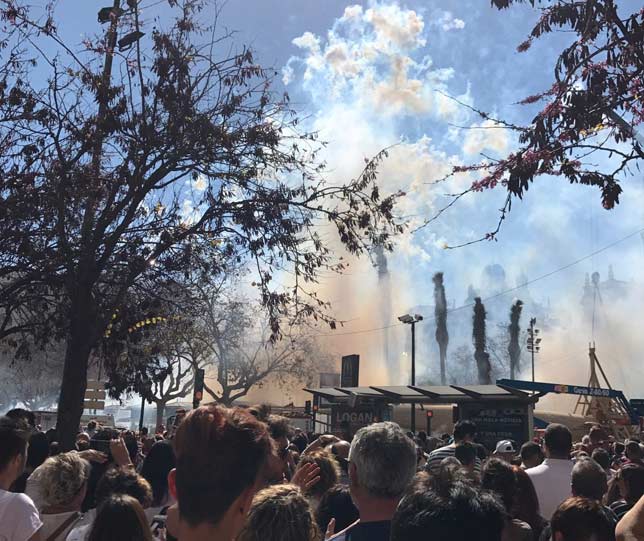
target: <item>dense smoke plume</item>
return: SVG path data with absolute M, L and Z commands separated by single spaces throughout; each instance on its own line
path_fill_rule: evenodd
M 481 153 L 495 157 L 511 148 L 514 140 L 490 121 L 484 121 L 445 95 L 458 96 L 459 101 L 522 120 L 529 119 L 529 112 L 510 105 L 530 92 L 519 71 L 508 73 L 507 66 L 516 61 L 511 48 L 498 43 L 494 36 L 477 33 L 470 21 L 497 27 L 499 14 L 474 2 L 454 3 L 454 14 L 440 9 L 419 10 L 393 2 L 370 2 L 367 7 L 348 5 L 325 34 L 308 32 L 294 38 L 295 53 L 283 71 L 288 90 L 315 111 L 311 124 L 329 144 L 324 155 L 333 178 L 342 179 L 357 175 L 365 158 L 395 143 L 379 175 L 383 191 L 404 190 L 407 194 L 399 210 L 411 227 L 398 241 L 393 254 L 386 254 L 386 274 L 383 270 L 383 253 L 374 254 L 374 261 L 352 261 L 346 276 L 330 276 L 320 286 L 320 295 L 332 302 L 336 317 L 346 323 L 335 331 L 321 331 L 320 341 L 338 356 L 353 353 L 361 354 L 361 384 L 404 384 L 409 381 L 410 329 L 397 324 L 397 315 L 420 312 L 426 319 L 417 325 L 417 381 L 440 383 L 439 352 L 436 343 L 431 275 L 444 271 L 450 341 L 447 363 L 447 383 L 475 383 L 476 376 L 471 323 L 471 302 L 480 295 L 488 312 L 488 346 L 493 378 L 510 376 L 509 345 L 510 306 L 518 300 L 524 301 L 519 336 L 520 358 L 518 378 L 529 379 L 530 365 L 526 344 L 526 327 L 531 317 L 536 317 L 544 341 L 536 360 L 536 379 L 584 384 L 588 377 L 588 343 L 593 341 L 614 388 L 624 388 L 629 396 L 644 396 L 644 378 L 638 360 L 644 350 L 640 311 L 643 294 L 643 252 L 638 237 L 625 237 L 642 227 L 643 183 L 625 184 L 622 204 L 610 213 L 602 210 L 596 192 L 547 178 L 539 181 L 524 202 L 516 201 L 496 243 L 481 243 L 457 250 L 443 250 L 445 244 L 457 244 L 479 238 L 496 222 L 503 194 L 492 191 L 464 199 L 425 228 L 416 229 L 452 199 L 444 195 L 466 187 L 472 179 L 463 176 L 449 184 L 432 185 L 455 163 L 469 162 Z M 599 271 L 606 281 L 608 263 L 613 261 L 615 278 L 626 282 L 624 295 L 602 294 L 594 334 L 582 301 L 585 274 Z M 503 20 L 507 41 L 520 43 L 538 12 L 523 11 Z M 530 90 L 548 81 L 549 73 L 531 72 Z M 545 66 L 557 52 L 558 43 L 552 42 L 552 49 L 538 51 Z M 625 239 L 593 258 L 584 258 L 619 239 Z

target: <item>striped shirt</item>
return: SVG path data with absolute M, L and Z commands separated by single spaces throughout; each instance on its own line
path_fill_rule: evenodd
M 455 457 L 455 451 L 456 447 L 453 443 L 435 450 L 430 453 L 425 468 L 425 470 L 431 474 L 435 475 L 439 473 L 441 464 L 444 459 L 452 457 Z M 477 457 L 474 470 L 478 475 L 481 471 L 481 461 Z
M 615 502 L 610 506 L 610 510 L 616 515 L 617 521 L 621 520 L 628 511 L 632 508 L 634 504 L 630 504 L 623 500 L 620 500 Z

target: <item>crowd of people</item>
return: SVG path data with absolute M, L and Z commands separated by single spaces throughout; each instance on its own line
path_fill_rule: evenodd
M 593 426 L 580 442 L 576 442 L 565 425 L 549 424 L 541 441 L 526 442 L 519 448 L 514 440 L 500 440 L 492 451 L 477 443 L 475 423 L 466 420 L 456 423 L 452 435 L 435 436 L 406 432 L 393 422 L 379 422 L 357 430 L 350 443 L 335 436 L 306 434 L 264 407 L 233 409 L 211 404 L 189 412 L 172 433 L 160 430 L 154 435 L 100 427 L 93 420 L 77 435 L 76 450 L 61 452 L 53 431 L 39 432 L 31 412 L 16 408 L 0 418 L 0 541 L 146 541 L 157 540 L 202 541 L 444 541 L 603 541 L 644 539 L 644 447 L 638 440 L 616 441 L 600 426 Z

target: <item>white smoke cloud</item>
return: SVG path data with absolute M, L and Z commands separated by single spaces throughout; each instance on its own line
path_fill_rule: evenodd
M 473 123 L 467 132 L 463 142 L 463 150 L 466 155 L 475 155 L 480 153 L 485 150 L 491 150 L 498 154 L 502 154 L 507 152 L 510 146 L 510 139 L 506 128 L 499 124 L 491 120 L 487 119 L 480 123 Z
M 465 28 L 465 22 L 461 19 L 454 17 L 451 12 L 445 12 L 442 17 L 437 22 L 444 31 L 459 30 Z
M 297 79 L 297 70 L 303 68 L 302 85 L 313 94 L 317 100 L 348 100 L 365 109 L 374 109 L 378 114 L 394 117 L 400 115 L 433 115 L 443 119 L 457 120 L 460 112 L 458 106 L 436 91 L 445 91 L 454 71 L 448 68 L 433 68 L 431 59 L 426 53 L 425 23 L 422 16 L 414 10 L 405 9 L 394 2 L 376 4 L 365 10 L 359 5 L 348 6 L 324 38 L 307 31 L 291 42 L 300 49 L 300 55 L 291 58 L 283 70 L 284 84 L 293 84 Z M 458 98 L 465 102 L 471 102 L 471 96 L 467 93 Z M 450 19 L 444 23 L 459 26 L 458 19 Z
M 342 182 L 359 174 L 365 157 L 371 157 L 383 148 L 393 146 L 378 173 L 382 192 L 406 191 L 398 210 L 414 230 L 451 200 L 448 194 L 460 193 L 469 187 L 477 174 L 462 173 L 443 183 L 432 183 L 448 173 L 453 165 L 477 161 L 480 153 L 502 156 L 516 144 L 513 136 L 490 120 L 482 120 L 449 96 L 473 106 L 482 92 L 511 85 L 506 79 L 463 81 L 463 66 L 449 66 L 442 54 L 461 34 L 466 22 L 442 11 L 433 14 L 407 9 L 394 0 L 362 6 L 350 4 L 325 33 L 304 32 L 293 42 L 299 51 L 284 68 L 284 82 L 304 93 L 312 114 L 311 126 L 329 144 L 323 152 L 331 182 Z M 407 383 L 403 369 L 394 377 L 390 368 L 400 361 L 409 334 L 399 328 L 364 334 L 342 334 L 343 330 L 377 329 L 396 322 L 383 319 L 383 314 L 399 315 L 416 306 L 432 306 L 431 274 L 445 270 L 449 306 L 464 304 L 468 283 L 482 289 L 481 274 L 487 264 L 502 263 L 511 288 L 522 274 L 533 280 L 641 226 L 644 188 L 627 186 L 622 205 L 611 214 L 600 210 L 598 193 L 589 188 L 569 185 L 563 178 L 538 178 L 525 201 L 516 199 L 496 242 L 476 244 L 461 250 L 444 250 L 445 245 L 473 241 L 495 228 L 506 193 L 501 189 L 466 196 L 439 219 L 413 235 L 410 231 L 397 240 L 395 253 L 387 258 L 392 291 L 388 306 L 376 272 L 369 260 L 353 261 L 346 275 L 325 277 L 319 294 L 331 302 L 337 317 L 351 323 L 325 340 L 328 348 L 340 354 L 359 353 L 370 368 L 363 372 L 362 384 Z M 578 311 L 584 272 L 591 272 L 608 257 L 617 257 L 616 274 L 638 281 L 643 256 L 633 242 L 621 251 L 611 252 L 535 284 L 530 293 L 544 306 L 552 299 L 551 315 L 559 321 L 545 331 L 544 346 L 537 362 L 537 379 L 582 384 L 587 377 L 587 345 L 590 330 Z M 605 311 L 619 326 L 601 337 L 613 385 L 637 395 L 637 384 L 627 382 L 616 361 L 626 363 L 641 346 L 641 340 L 629 340 L 642 289 L 634 282 L 632 299 Z M 418 343 L 423 360 L 418 371 L 435 378 L 436 364 L 432 356 L 433 338 Z M 500 298 L 496 324 L 506 325 L 507 313 L 514 297 L 525 294 L 523 290 Z M 454 363 L 457 348 L 472 348 L 469 340 L 450 343 L 448 362 Z M 433 335 L 430 308 L 425 314 L 428 337 Z M 500 117 L 516 111 L 501 103 Z M 389 358 L 384 358 L 383 340 L 389 340 Z M 494 73 L 499 64 L 489 63 L 485 73 Z M 535 314 L 524 313 L 524 325 Z M 453 364 L 451 370 L 457 374 L 462 367 Z M 435 66 L 430 55 L 443 61 Z M 479 76 L 479 65 L 469 66 Z M 567 361 L 566 370 L 560 370 L 561 361 Z

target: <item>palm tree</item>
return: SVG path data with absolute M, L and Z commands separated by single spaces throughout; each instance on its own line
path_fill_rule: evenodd
M 480 297 L 476 297 L 475 300 L 473 320 L 473 341 L 475 349 L 474 357 L 477 365 L 479 384 L 491 384 L 491 365 L 489 359 L 489 355 L 486 351 L 486 311 Z
M 520 346 L 519 342 L 520 326 L 519 324 L 522 311 L 523 303 L 521 300 L 517 300 L 511 307 L 510 316 L 510 324 L 508 328 L 510 336 L 510 341 L 508 347 L 508 351 L 510 359 L 510 379 L 515 379 L 515 373 L 519 370 L 520 356 Z
M 440 364 L 440 370 L 441 384 L 446 386 L 446 357 L 449 340 L 449 336 L 447 328 L 447 311 L 445 291 L 442 272 L 438 272 L 433 276 L 434 290 L 435 313 L 436 327 L 436 340 L 439 346 Z

